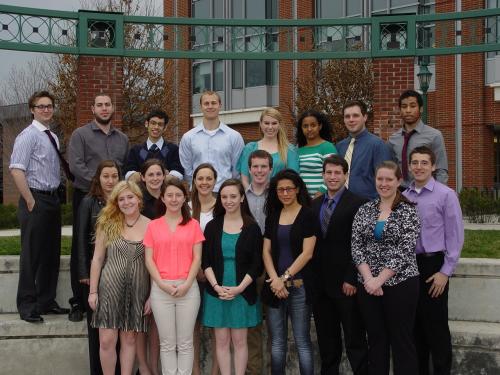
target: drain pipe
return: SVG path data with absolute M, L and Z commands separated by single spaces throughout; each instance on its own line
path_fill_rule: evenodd
M 463 155 L 462 138 L 462 59 L 462 55 L 458 53 L 455 57 L 455 146 L 456 150 L 455 155 L 456 163 L 455 161 L 456 173 L 456 190 L 459 194 L 463 187 L 463 166 L 462 159 Z M 462 42 L 461 32 L 462 28 L 462 21 L 456 21 L 456 31 L 461 31 L 456 33 L 456 46 L 460 46 Z M 461 0 L 455 0 L 455 12 L 461 12 L 462 10 Z

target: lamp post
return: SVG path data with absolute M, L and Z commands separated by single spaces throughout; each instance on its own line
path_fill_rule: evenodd
M 419 80 L 420 88 L 423 94 L 423 108 L 424 106 L 422 118 L 423 122 L 427 124 L 427 91 L 428 91 L 432 75 L 428 68 L 428 63 L 424 57 L 419 66 L 419 73 L 416 74 Z

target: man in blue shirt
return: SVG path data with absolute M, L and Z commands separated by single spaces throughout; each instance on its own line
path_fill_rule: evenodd
M 366 105 L 361 101 L 351 101 L 344 105 L 343 110 L 344 123 L 350 135 L 336 145 L 339 155 L 343 156 L 348 163 L 349 173 L 346 185 L 350 191 L 358 195 L 368 198 L 373 199 L 377 197 L 374 175 L 376 167 L 383 161 L 392 160 L 391 152 L 389 148 L 382 139 L 371 133 L 366 128 L 366 122 L 368 118 Z
M 202 122 L 184 134 L 179 145 L 179 154 L 181 163 L 184 169 L 184 177 L 191 184 L 194 170 L 202 163 L 208 162 L 212 164 L 217 172 L 217 180 L 214 189 L 217 193 L 222 182 L 230 178 L 239 178 L 239 173 L 236 168 L 239 159 L 244 146 L 244 142 L 241 134 L 220 121 L 219 117 L 219 113 L 222 106 L 220 97 L 216 92 L 210 91 L 205 91 L 200 98 L 200 103 L 203 116 Z

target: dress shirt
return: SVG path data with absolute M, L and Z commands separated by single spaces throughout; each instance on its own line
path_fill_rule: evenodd
M 324 196 L 322 205 L 320 209 L 320 213 L 319 217 L 320 221 L 322 219 L 324 210 L 328 204 L 328 202 L 332 199 L 333 199 L 333 203 L 331 207 L 331 208 L 332 215 L 341 197 L 345 190 L 345 187 L 342 187 L 341 189 L 336 192 L 332 198 L 329 195 L 327 191 L 324 195 Z
M 464 227 L 460 205 L 455 191 L 443 184 L 431 178 L 419 193 L 416 191 L 414 182 L 402 193 L 410 200 L 417 203 L 417 207 L 422 226 L 421 232 L 417 242 L 416 249 L 416 254 L 444 251 L 445 255 L 444 263 L 440 271 L 451 277 L 458 262 L 464 241 Z
M 252 184 L 250 184 L 246 190 L 246 196 L 249 207 L 252 214 L 254 218 L 258 224 L 263 235 L 265 228 L 265 223 L 266 217 L 264 208 L 265 204 L 268 194 L 268 188 L 265 189 L 260 195 L 256 194 L 253 190 Z
M 375 182 L 375 169 L 381 162 L 392 159 L 391 153 L 389 148 L 382 139 L 366 130 L 356 136 L 355 148 L 352 157 L 349 173 L 349 190 L 354 193 L 363 197 L 373 199 L 378 196 L 376 191 Z M 339 154 L 344 157 L 352 137 L 351 135 L 341 141 L 336 146 Z
M 445 185 L 448 180 L 448 161 L 443 136 L 440 131 L 430 126 L 425 125 L 420 119 L 415 129 L 415 134 L 412 135 L 408 142 L 407 151 L 408 155 L 407 159 L 409 162 L 409 155 L 414 148 L 421 146 L 427 146 L 432 149 L 436 156 L 436 170 L 435 175 L 437 180 Z M 390 136 L 388 142 L 391 149 L 392 149 L 393 159 L 396 160 L 401 168 L 402 158 L 402 152 L 404 141 L 404 135 L 405 129 L 401 128 Z M 407 188 L 413 179 L 411 171 L 408 171 L 408 179 L 401 184 Z
M 29 188 L 47 191 L 56 189 L 60 184 L 60 162 L 58 154 L 50 140 L 44 132 L 48 128 L 34 119 L 33 122 L 20 133 L 16 138 L 14 144 L 10 162 L 9 169 L 19 169 L 24 171 Z M 59 142 L 57 137 L 52 131 L 51 134 L 59 148 Z
M 75 130 L 71 136 L 69 144 L 69 161 L 70 169 L 75 177 L 74 186 L 83 191 L 89 191 L 91 182 L 94 175 L 100 162 L 104 160 L 114 160 L 121 169 L 125 164 L 128 153 L 129 144 L 127 136 L 116 128 L 111 126 L 108 134 L 104 133 L 95 122 L 91 122 Z
M 184 168 L 185 179 L 191 184 L 193 173 L 197 166 L 203 163 L 211 163 L 217 171 L 218 177 L 213 191 L 218 192 L 219 188 L 223 181 L 232 178 L 238 178 L 237 164 L 244 146 L 244 142 L 241 134 L 221 122 L 218 128 L 213 131 L 206 130 L 202 122 L 184 134 L 179 145 L 179 154 L 181 163 Z

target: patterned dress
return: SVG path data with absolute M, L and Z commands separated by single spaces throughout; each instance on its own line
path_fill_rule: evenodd
M 104 328 L 117 329 L 125 331 L 147 332 L 147 319 L 144 315 L 144 306 L 150 291 L 150 278 L 145 265 L 145 249 L 142 241 L 130 241 L 120 237 L 107 246 L 106 257 L 101 273 L 98 290 L 98 301 L 96 310 L 93 315 L 92 328 Z

